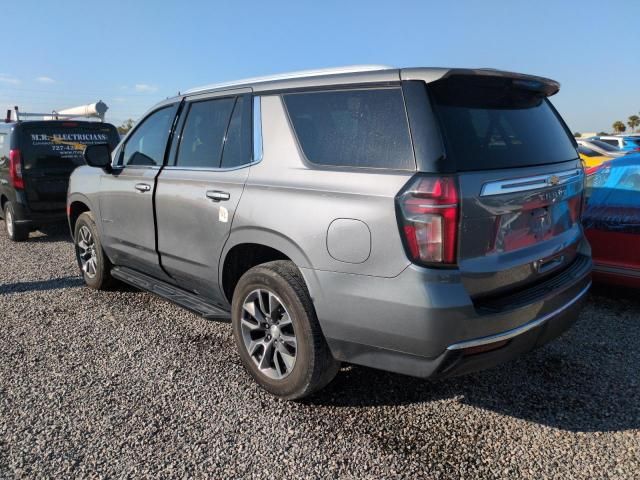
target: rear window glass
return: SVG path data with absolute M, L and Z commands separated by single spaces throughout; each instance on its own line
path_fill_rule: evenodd
M 88 145 L 108 143 L 113 150 L 119 141 L 119 136 L 114 125 L 101 123 L 89 126 L 77 124 L 73 127 L 73 122 L 66 122 L 72 125 L 55 124 L 44 126 L 24 126 L 21 144 L 23 155 L 23 166 L 26 170 L 42 168 L 74 168 L 85 163 L 83 156 L 84 148 Z
M 544 96 L 538 92 L 514 87 L 510 79 L 491 77 L 453 77 L 429 84 L 429 89 L 442 130 L 448 157 L 454 162 L 457 169 L 462 171 L 518 167 L 556 163 L 577 158 L 575 147 L 563 125 Z
M 597 139 L 590 139 L 589 142 L 598 147 L 606 151 L 613 152 L 617 152 L 620 150 L 610 145 L 609 144 Z
M 329 166 L 415 170 L 415 164 L 402 94 L 400 88 L 382 88 L 288 94 L 283 97 L 301 147 L 310 162 L 321 165 Z
M 579 153 L 589 157 L 594 157 L 601 156 L 601 154 L 593 150 L 581 145 L 579 145 L 578 149 Z

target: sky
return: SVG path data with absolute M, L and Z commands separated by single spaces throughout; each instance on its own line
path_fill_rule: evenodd
M 640 0 L 580 1 L 515 0 L 365 1 L 189 1 L 139 0 L 94 2 L 85 0 L 19 0 L 2 2 L 2 54 L 0 64 L 0 106 L 2 113 L 17 104 L 22 111 L 45 112 L 102 100 L 110 106 L 105 120 L 118 125 L 128 118 L 136 119 L 158 101 L 198 85 L 297 70 L 360 64 L 381 64 L 395 66 L 489 67 L 545 76 L 559 81 L 563 87 L 552 100 L 573 131 L 588 132 L 609 131 L 613 122 L 640 112 Z

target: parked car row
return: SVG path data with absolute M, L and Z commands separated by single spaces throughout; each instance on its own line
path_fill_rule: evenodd
M 212 319 L 231 319 L 237 350 L 246 369 L 263 388 L 285 399 L 303 398 L 330 382 L 343 361 L 421 377 L 446 377 L 492 366 L 552 340 L 574 323 L 591 282 L 591 255 L 581 222 L 586 168 L 604 164 L 616 148 L 600 139 L 576 141 L 548 98 L 559 90 L 559 84 L 550 79 L 494 70 L 372 67 L 298 73 L 198 88 L 156 104 L 116 146 L 104 123 L 104 142 L 88 142 L 83 154 L 87 165 L 76 168 L 68 181 L 67 211 L 80 271 L 88 287 L 103 290 L 119 280 L 152 292 Z M 588 229 L 599 230 L 596 208 L 609 198 L 600 192 L 614 184 L 636 185 L 630 170 L 621 176 L 614 169 L 589 171 Z M 14 157 L 7 182 L 29 202 L 36 198 L 16 178 L 27 179 L 24 157 Z

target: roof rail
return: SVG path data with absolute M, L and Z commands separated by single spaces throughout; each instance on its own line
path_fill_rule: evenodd
M 190 89 L 183 93 L 187 94 L 191 94 L 209 90 L 224 88 L 249 84 L 262 83 L 274 81 L 310 77 L 328 75 L 333 75 L 373 71 L 393 69 L 391 66 L 371 64 L 373 65 L 356 65 L 330 68 L 320 69 L 304 70 L 265 76 L 242 79 L 233 81 L 207 85 Z

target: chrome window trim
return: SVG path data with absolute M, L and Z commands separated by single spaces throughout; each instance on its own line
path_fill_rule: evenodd
M 253 124 L 253 164 L 262 161 L 263 151 L 262 122 L 261 107 L 261 96 L 253 96 L 253 119 L 252 117 Z
M 238 170 L 249 167 L 253 165 L 258 162 L 253 162 L 234 167 L 225 168 L 205 167 L 183 167 L 172 165 L 163 166 L 163 170 L 179 171 L 187 171 L 210 172 L 224 172 Z
M 565 184 L 577 180 L 582 180 L 584 174 L 582 169 L 575 168 L 575 169 L 568 170 L 546 174 L 514 179 L 505 180 L 490 182 L 483 185 L 480 196 L 482 197 L 498 195 L 521 192 Z M 550 180 L 556 176 L 558 180 L 555 184 Z

